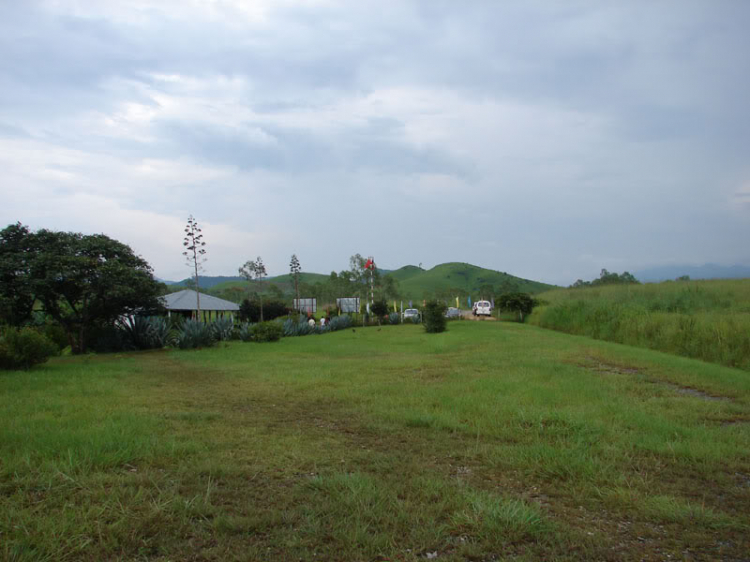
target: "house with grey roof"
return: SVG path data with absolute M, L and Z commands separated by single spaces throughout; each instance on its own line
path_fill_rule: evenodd
M 167 310 L 170 317 L 173 313 L 192 318 L 196 318 L 198 307 L 198 295 L 196 291 L 187 289 L 178 292 L 169 294 L 161 297 L 162 302 Z M 208 321 L 226 317 L 233 319 L 235 314 L 239 312 L 239 306 L 235 303 L 209 295 L 201 293 L 200 300 L 201 320 Z

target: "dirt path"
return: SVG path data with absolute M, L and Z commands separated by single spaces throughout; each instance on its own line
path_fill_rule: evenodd
M 462 319 L 466 320 L 479 321 L 497 321 L 497 319 L 493 317 L 481 316 L 474 316 L 471 311 L 460 310 L 460 314 Z

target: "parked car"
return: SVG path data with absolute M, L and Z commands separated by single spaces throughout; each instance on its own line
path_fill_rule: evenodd
M 458 308 L 454 307 L 449 307 L 446 312 L 445 315 L 446 318 L 456 318 L 460 317 L 460 312 Z
M 490 302 L 482 300 L 483 301 L 477 301 L 473 306 L 473 314 L 476 316 L 490 316 L 492 308 Z
M 417 321 L 420 317 L 420 313 L 418 309 L 412 309 L 414 308 L 410 309 L 405 309 L 403 316 L 405 322 L 408 319 L 413 321 L 416 319 Z

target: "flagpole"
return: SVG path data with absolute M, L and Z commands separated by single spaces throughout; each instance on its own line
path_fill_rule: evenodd
M 374 269 L 375 267 L 374 260 L 371 255 L 370 259 L 371 261 L 370 273 L 371 271 L 371 304 L 374 304 Z

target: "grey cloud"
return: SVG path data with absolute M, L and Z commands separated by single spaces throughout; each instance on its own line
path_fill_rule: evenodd
M 560 283 L 595 274 L 603 267 L 632 269 L 662 260 L 709 261 L 749 259 L 742 243 L 750 234 L 745 186 L 750 179 L 746 159 L 750 129 L 747 102 L 750 97 L 750 5 L 740 2 L 529 3 L 371 2 L 272 7 L 268 22 L 252 26 L 220 18 L 188 18 L 192 4 L 176 15 L 154 7 L 134 23 L 107 16 L 104 2 L 93 17 L 30 2 L 4 2 L 0 12 L 0 94 L 0 140 L 40 140 L 89 155 L 76 165 L 76 173 L 102 173 L 93 163 L 103 156 L 117 160 L 125 171 L 145 160 L 177 161 L 232 171 L 182 186 L 183 177 L 158 179 L 166 191 L 179 189 L 184 207 L 201 205 L 204 215 L 262 235 L 246 217 L 256 207 L 287 208 L 283 215 L 313 270 L 342 269 L 349 254 L 370 248 L 392 264 L 461 260 Z M 431 138 L 429 115 L 418 123 L 424 127 L 415 141 L 411 109 L 373 107 L 326 128 L 325 111 L 361 111 L 349 104 L 390 88 L 444 96 L 439 103 L 461 103 L 479 113 L 487 102 L 527 108 L 528 115 L 573 114 L 555 123 L 526 123 L 535 132 L 522 139 L 504 139 L 493 127 L 509 127 L 509 135 L 524 133 L 522 117 L 464 112 L 456 120 L 438 121 L 454 107 L 435 105 L 435 121 L 446 128 Z M 101 123 L 130 103 L 158 109 L 160 95 L 175 107 L 127 130 L 110 131 Z M 180 105 L 198 96 L 209 112 L 214 101 L 239 109 L 236 121 L 201 119 Z M 139 191 L 136 182 L 122 203 L 170 214 L 169 198 Z M 308 228 L 309 213 L 343 201 L 353 210 Z M 61 185 L 24 169 L 19 161 L 16 176 L 41 191 Z M 391 220 L 392 228 L 364 229 L 363 215 Z M 190 83 L 163 81 L 161 73 L 201 81 L 202 88 L 192 92 Z M 295 124 L 294 114 L 318 117 Z M 259 217 L 266 229 L 277 217 Z M 574 130 L 577 119 L 595 124 Z M 407 107 L 420 110 L 417 95 Z M 18 218 L 0 214 L 7 224 Z

